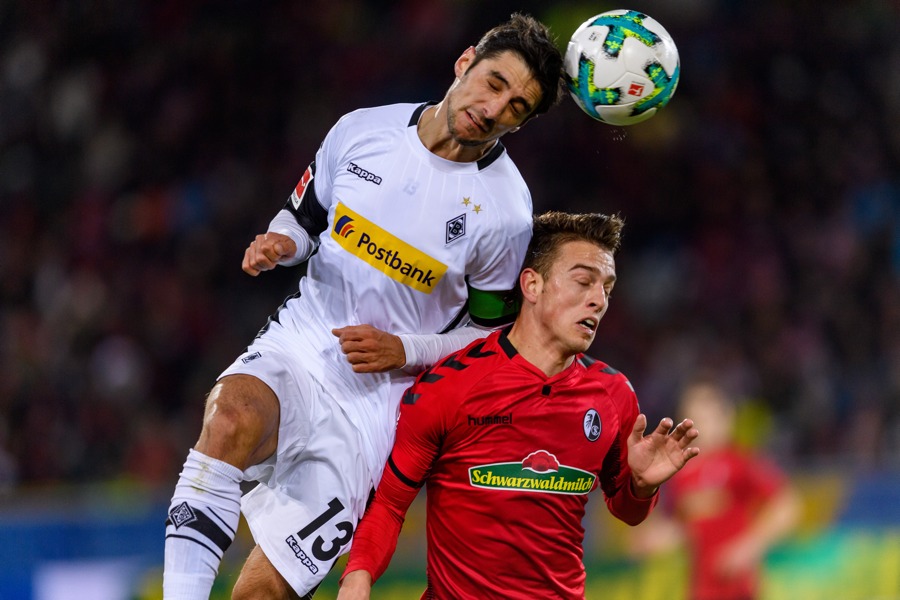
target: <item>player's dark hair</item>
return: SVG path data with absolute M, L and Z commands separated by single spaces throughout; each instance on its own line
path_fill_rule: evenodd
M 533 235 L 522 267 L 533 269 L 545 278 L 549 276 L 551 266 L 563 244 L 574 241 L 584 241 L 595 244 L 615 254 L 619 249 L 624 221 L 618 214 L 610 215 L 595 213 L 574 214 L 556 211 L 550 211 L 535 217 L 533 223 Z
M 545 112 L 560 101 L 563 95 L 564 86 L 563 71 L 563 57 L 553 35 L 544 24 L 530 16 L 519 13 L 512 13 L 510 20 L 495 27 L 485 33 L 475 48 L 475 56 L 470 65 L 469 69 L 482 60 L 495 57 L 505 51 L 513 51 L 520 55 L 527 65 L 541 88 L 541 99 L 528 118 Z

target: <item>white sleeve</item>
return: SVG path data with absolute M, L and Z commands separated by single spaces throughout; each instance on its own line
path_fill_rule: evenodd
M 319 242 L 318 238 L 310 236 L 306 230 L 298 223 L 294 215 L 285 209 L 281 209 L 276 215 L 269 224 L 268 231 L 288 236 L 297 245 L 297 251 L 293 257 L 279 261 L 278 265 L 288 266 L 292 266 L 300 263 L 306 260 L 311 256 L 318 246 Z
M 406 356 L 406 365 L 402 368 L 409 373 L 413 373 L 435 364 L 443 357 L 465 347 L 475 340 L 485 337 L 493 331 L 470 324 L 441 334 L 399 334 Z

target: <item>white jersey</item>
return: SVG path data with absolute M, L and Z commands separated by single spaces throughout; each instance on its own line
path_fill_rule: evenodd
M 307 275 L 300 280 L 300 296 L 291 298 L 275 318 L 304 337 L 304 360 L 311 375 L 331 391 L 371 445 L 375 467 L 379 472 L 393 439 L 393 430 L 383 424 L 395 422 L 400 390 L 412 380 L 400 372 L 362 375 L 352 371 L 330 329 L 348 325 L 367 324 L 392 333 L 438 333 L 454 327 L 466 313 L 467 286 L 486 291 L 513 289 L 531 235 L 532 209 L 531 196 L 522 177 L 500 142 L 479 162 L 452 162 L 432 154 L 417 136 L 417 121 L 427 105 L 399 104 L 350 112 L 334 125 L 286 205 L 311 236 L 319 235 L 320 248 L 309 260 Z
M 525 182 L 499 143 L 477 163 L 456 163 L 436 157 L 424 147 L 417 134 L 417 120 L 426 107 L 406 104 L 357 111 L 345 116 L 333 127 L 285 207 L 319 245 L 299 285 L 300 293 L 290 297 L 253 343 L 221 375 L 244 374 L 258 378 L 272 388 L 280 403 L 278 443 L 275 455 L 244 470 L 244 479 L 264 482 L 242 497 L 242 510 L 257 542 L 269 560 L 302 598 L 317 586 L 339 555 L 349 550 L 353 532 L 380 477 L 392 445 L 400 398 L 414 378 L 403 372 L 354 374 L 331 329 L 364 323 L 392 333 L 427 334 L 450 330 L 465 317 L 470 291 L 474 300 L 471 318 L 502 319 L 504 310 L 491 310 L 487 293 L 513 289 L 531 234 L 531 200 Z

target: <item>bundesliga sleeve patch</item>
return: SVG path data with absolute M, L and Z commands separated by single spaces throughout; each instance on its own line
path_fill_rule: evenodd
M 307 169 L 296 186 L 290 197 L 290 202 L 296 212 L 298 211 L 308 188 L 309 188 L 314 178 L 314 171 L 315 167 L 313 162 Z

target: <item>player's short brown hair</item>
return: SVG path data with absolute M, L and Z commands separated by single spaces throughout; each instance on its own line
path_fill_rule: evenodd
M 560 101 L 564 90 L 563 67 L 563 57 L 554 37 L 547 26 L 529 15 L 513 13 L 510 19 L 486 32 L 475 47 L 475 56 L 469 69 L 482 60 L 495 57 L 503 52 L 512 51 L 520 55 L 527 65 L 541 88 L 541 99 L 531 113 L 529 118 L 545 112 Z
M 563 244 L 574 241 L 584 241 L 595 244 L 615 254 L 620 246 L 624 221 L 618 214 L 610 215 L 595 213 L 574 214 L 556 211 L 550 211 L 535 217 L 533 223 L 533 236 L 529 245 L 522 269 L 531 268 L 546 278 L 549 274 L 551 266 Z

